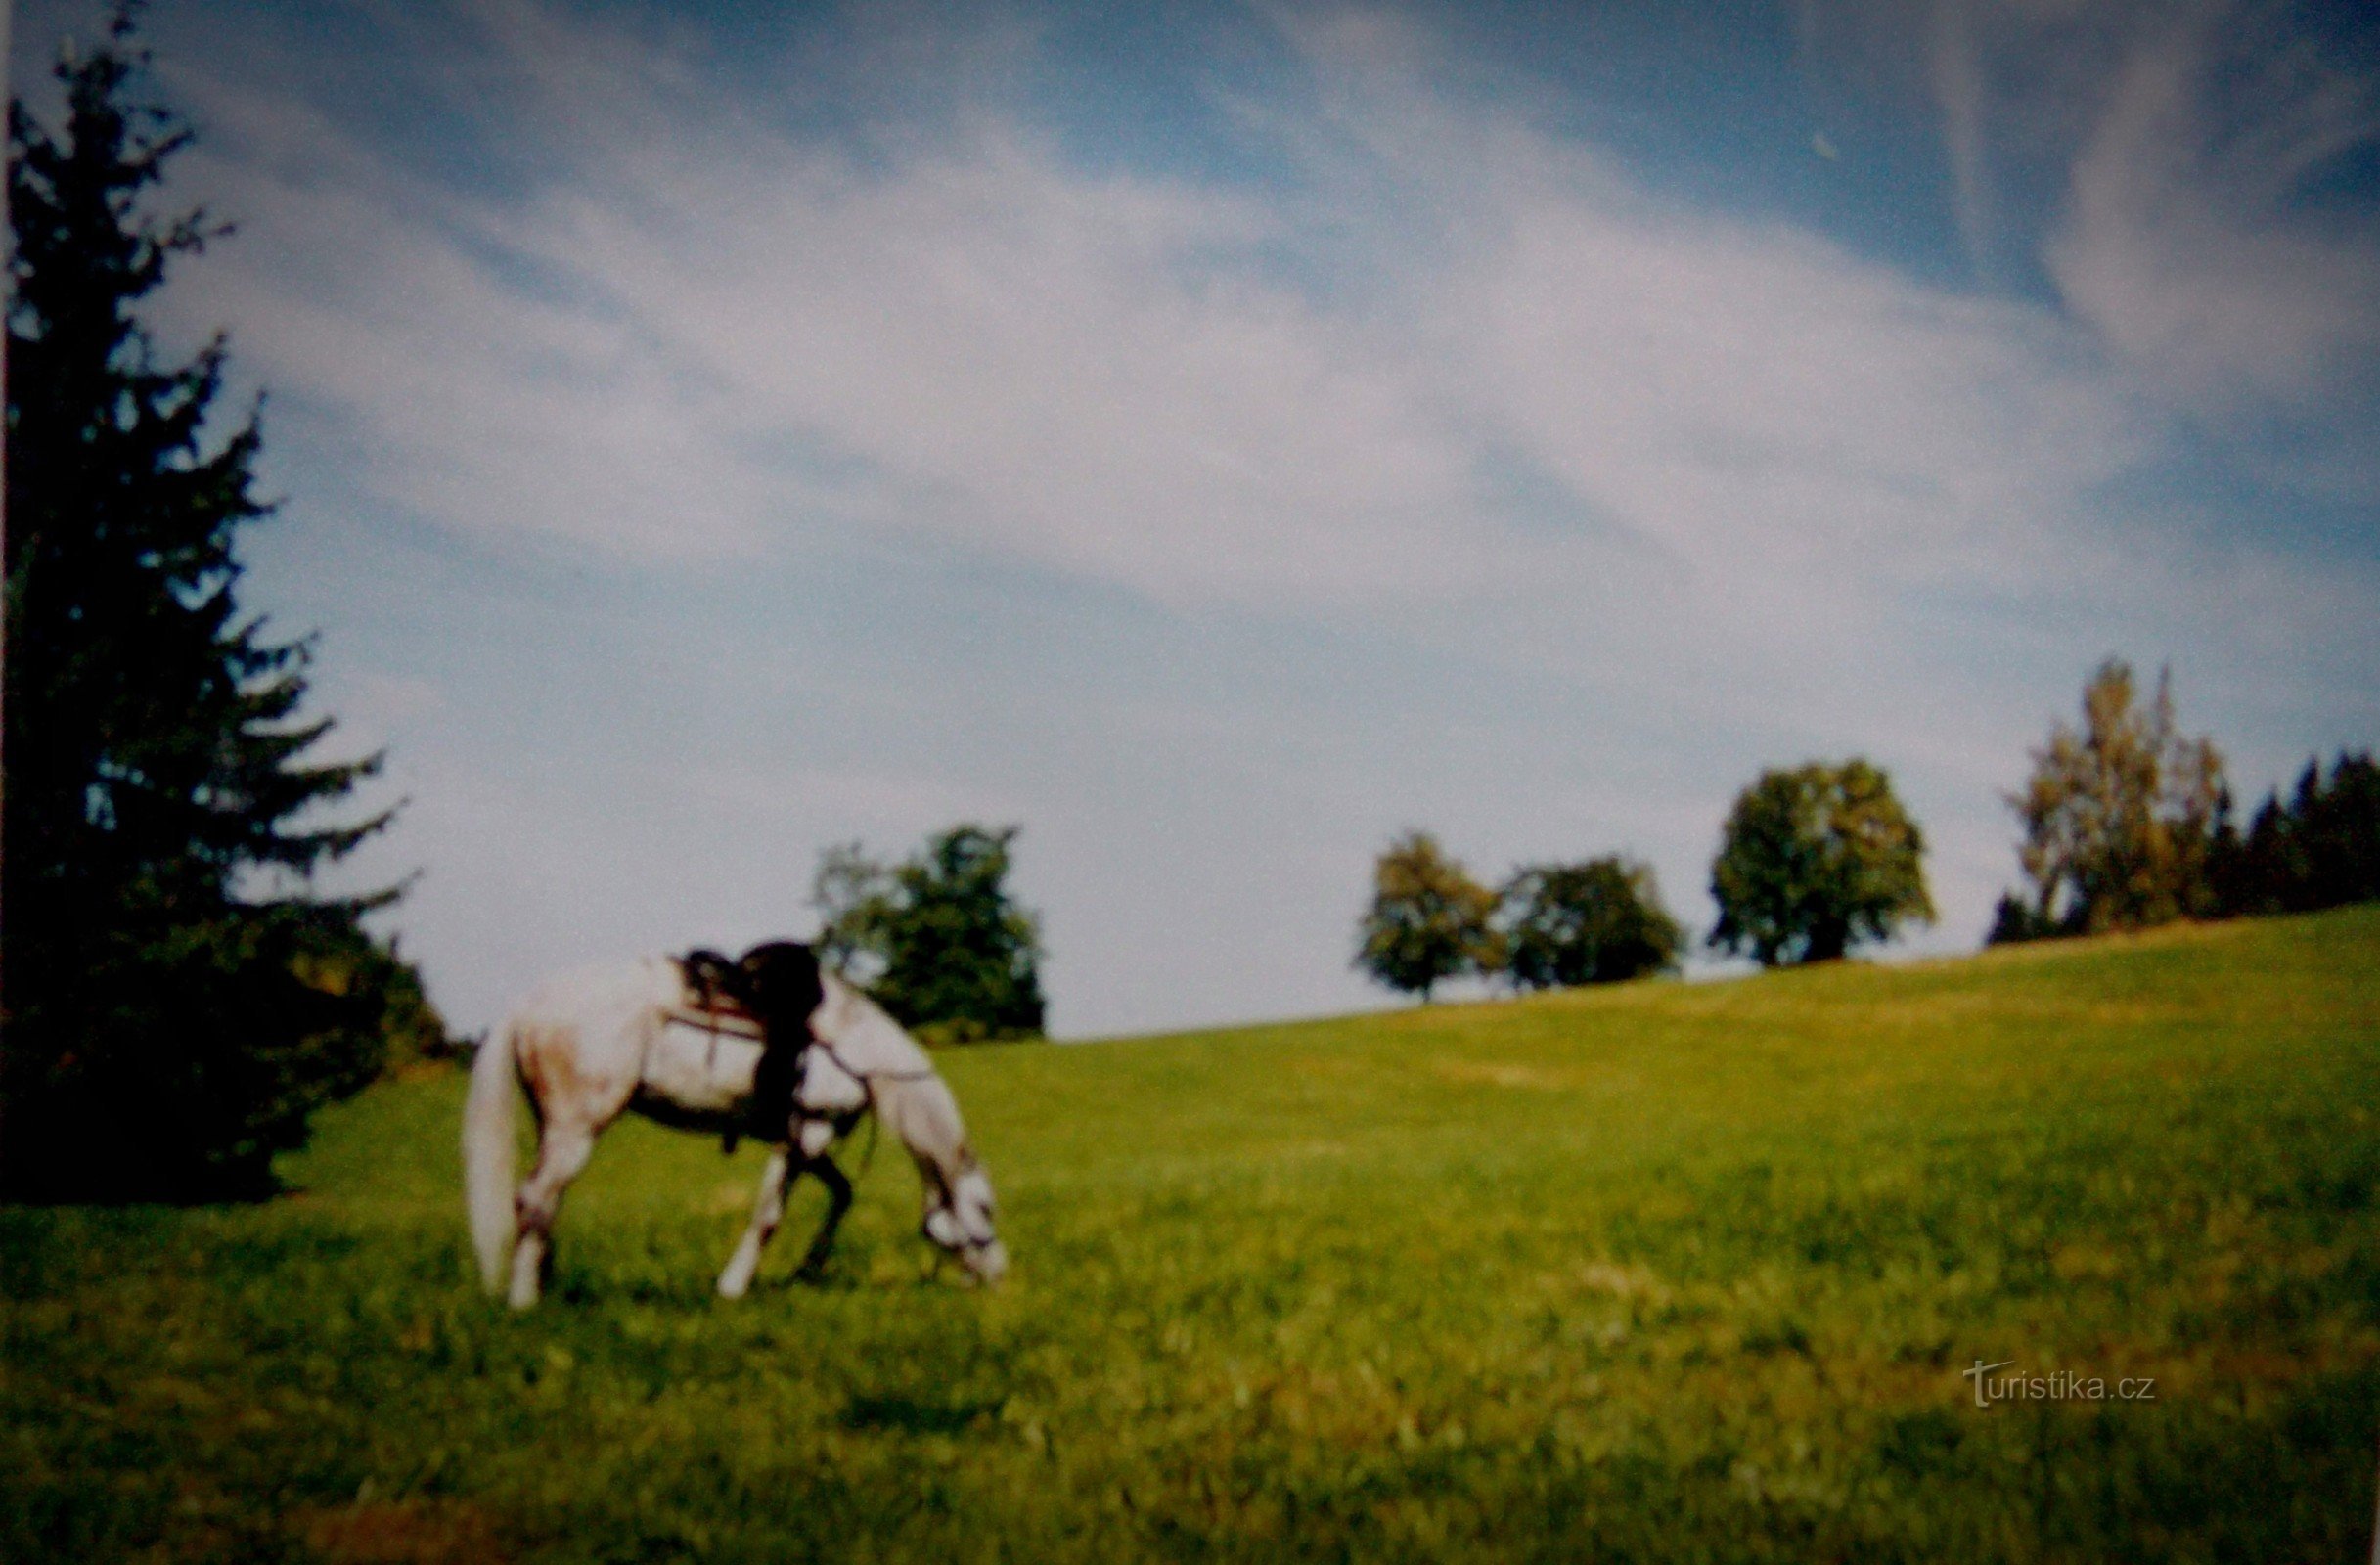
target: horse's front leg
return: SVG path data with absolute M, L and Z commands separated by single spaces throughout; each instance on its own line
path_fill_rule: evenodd
M 820 1274 L 832 1248 L 838 1228 L 853 1203 L 853 1188 L 848 1179 L 831 1159 L 822 1155 L 807 1164 L 807 1170 L 827 1188 L 829 1200 L 827 1213 L 796 1273 L 797 1277 L 814 1278 Z
M 741 1242 L 718 1280 L 717 1287 L 720 1296 L 735 1300 L 746 1294 L 757 1271 L 762 1252 L 782 1221 L 789 1187 L 802 1170 L 785 1146 L 772 1148 L 762 1175 L 752 1215 Z

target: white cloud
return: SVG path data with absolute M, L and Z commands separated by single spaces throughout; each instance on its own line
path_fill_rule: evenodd
M 2194 403 L 2226 412 L 2246 402 L 2316 403 L 2380 345 L 2380 262 L 2369 219 L 2341 228 L 2291 212 L 2300 182 L 2337 155 L 2380 137 L 2380 94 L 2292 50 L 2242 61 L 2235 33 L 2256 19 L 2221 14 L 2143 38 L 2126 59 L 2074 170 L 2068 222 L 2047 252 L 2067 303 L 2128 359 Z M 2255 87 L 2244 112 L 2217 101 L 2222 77 L 2245 70 Z
M 1938 112 L 1953 213 L 1979 276 L 1998 282 L 2000 257 L 2034 245 L 2068 312 L 2093 333 L 2140 392 L 2201 416 L 2211 427 L 2249 414 L 2329 437 L 2360 437 L 2369 425 L 2370 360 L 2380 345 L 2380 227 L 2369 207 L 2303 200 L 2345 156 L 2380 142 L 2380 85 L 2328 41 L 2337 35 L 2291 0 L 2202 0 L 2179 6 L 2145 0 L 1940 0 L 1926 9 L 1860 0 L 1803 0 L 1797 17 L 1813 80 L 1839 74 L 1878 98 L 1922 81 Z M 2026 211 L 2005 197 L 2003 167 L 2055 208 Z
M 642 556 L 748 550 L 818 518 L 934 531 L 1173 601 L 1339 604 L 1465 595 L 1519 578 L 1569 580 L 1613 569 L 1615 536 L 1650 550 L 1736 611 L 1758 613 L 1782 577 L 1837 593 L 2002 556 L 2011 532 L 2065 514 L 2138 452 L 2125 401 L 2040 312 L 1946 298 L 1796 234 L 1662 208 L 1583 150 L 1484 112 L 1458 112 L 1395 75 L 1337 108 L 1373 158 L 1359 199 L 1456 237 L 1412 256 L 1348 255 L 1289 199 L 1075 169 L 1031 131 L 995 116 L 882 168 L 727 119 L 617 111 L 641 140 L 589 147 L 590 177 L 513 212 L 420 189 L 289 105 L 242 112 L 243 160 L 214 171 L 250 234 L 195 306 L 232 321 L 267 380 L 346 409 L 383 493 L 460 529 L 545 531 Z M 1596 527 L 1519 530 L 1487 514 L 1482 468 L 1507 457 L 1553 475 Z M 1285 246 L 1323 273 L 1358 265 L 1367 281 L 1334 293 L 1276 281 L 1263 262 Z M 613 50 L 597 47 L 588 68 L 612 99 L 641 90 Z M 530 26 L 545 76 L 571 42 Z M 1376 29 L 1347 32 L 1356 67 L 1384 50 Z
M 1477 671 L 1477 731 L 1430 731 L 1459 700 L 1282 715 L 1256 678 L 1019 725 L 1072 751 L 953 783 L 929 738 L 891 760 L 853 739 L 830 761 L 780 765 L 750 734 L 669 769 L 591 738 L 573 775 L 540 781 L 445 760 L 425 768 L 408 830 L 440 846 L 417 905 L 462 964 L 502 959 L 769 929 L 818 844 L 862 832 L 889 852 L 960 815 L 1028 821 L 1070 1028 L 1287 1009 L 1345 996 L 1344 930 L 1376 833 L 1423 817 L 1462 845 L 1452 800 L 1476 799 L 1481 854 L 1629 848 L 1654 855 L 1682 912 L 1692 907 L 1721 810 L 1758 766 L 1864 749 L 1924 794 L 1949 941 L 1973 939 L 2008 862 L 1997 793 L 2092 657 L 2195 639 L 2266 657 L 2305 568 L 2204 550 L 2144 569 L 2140 537 L 2103 515 L 2103 489 L 2156 460 L 2164 376 L 2300 387 L 2325 333 L 2361 331 L 2353 249 L 2239 248 L 2235 206 L 2209 206 L 2195 161 L 2158 172 L 2170 106 L 2146 64 L 2097 130 L 2057 264 L 2074 312 L 1935 289 L 1803 232 L 1670 202 L 1519 109 L 1436 93 L 1413 35 L 1378 16 L 1293 29 L 1320 81 L 1318 110 L 1240 106 L 1300 177 L 1288 189 L 1087 170 L 999 101 L 937 105 L 932 134 L 873 132 L 863 155 L 702 98 L 668 52 L 632 49 L 512 4 L 489 13 L 515 72 L 535 80 L 544 142 L 578 144 L 525 201 L 426 183 L 301 105 L 224 90 L 201 107 L 217 133 L 203 177 L 246 227 L 176 300 L 191 319 L 233 324 L 243 365 L 341 423 L 360 488 L 470 538 L 556 538 L 649 581 L 655 616 L 703 615 L 689 559 L 714 569 L 922 540 L 1198 615 L 1339 626 Z M 1597 728 L 1574 739 L 1495 711 L 1504 677 L 1592 692 Z M 1926 624 L 1925 605 L 1953 594 L 2027 606 L 1984 637 Z M 2362 650 L 2359 587 L 2327 596 L 2320 645 Z M 2310 281 L 2280 300 L 2224 291 L 2296 267 Z M 1972 143 L 1975 202 L 1991 168 Z
M 772 486 L 725 447 L 716 388 L 651 353 L 627 322 L 542 294 L 538 279 L 521 279 L 493 213 L 398 171 L 303 104 L 219 94 L 202 105 L 215 135 L 194 161 L 193 180 L 212 208 L 240 213 L 240 234 L 189 267 L 170 304 L 182 319 L 231 325 L 244 366 L 277 390 L 329 409 L 345 423 L 360 482 L 372 492 L 465 532 L 548 532 L 628 555 L 709 554 L 753 546 Z

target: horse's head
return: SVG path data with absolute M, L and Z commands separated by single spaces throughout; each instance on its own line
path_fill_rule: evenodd
M 774 940 L 746 951 L 736 964 L 736 996 L 773 1035 L 792 1036 L 807 1026 L 810 1016 L 824 1001 L 823 981 L 817 957 L 809 945 Z
M 994 1228 L 995 1201 L 988 1176 L 970 1158 L 964 1172 L 946 1187 L 940 1200 L 926 1211 L 921 1231 L 931 1242 L 957 1257 L 975 1277 L 987 1284 L 997 1282 L 1008 1268 L 1008 1257 Z

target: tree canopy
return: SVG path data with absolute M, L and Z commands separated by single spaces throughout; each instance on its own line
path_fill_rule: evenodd
M 2083 693 L 2081 729 L 2057 722 L 2043 747 L 2033 752 L 2033 772 L 2024 789 L 2005 799 L 2024 829 L 2018 860 L 2033 891 L 2029 899 L 2003 898 L 1991 937 L 1994 941 L 2141 927 L 2220 911 L 2209 870 L 2224 775 L 2221 756 L 2208 738 L 2185 738 L 2177 731 L 2169 673 L 2161 673 L 2153 700 L 2140 706 L 2133 669 L 2121 659 L 2110 658 L 2095 672 Z
M 137 310 L 182 258 L 224 232 L 200 212 L 154 216 L 150 197 L 191 133 L 176 116 L 138 96 L 146 63 L 120 11 L 102 47 L 60 64 L 66 119 L 55 131 L 11 104 L 9 191 L 16 246 L 8 321 L 5 878 L 0 883 L 0 960 L 8 1047 L 0 1065 L 0 1186 L 17 1195 L 191 1199 L 265 1189 L 274 1153 L 301 1141 L 311 1109 L 361 1087 L 379 1070 L 392 1018 L 417 1026 L 427 1012 L 416 979 L 363 933 L 360 915 L 395 894 L 338 899 L 313 895 L 311 875 L 383 827 L 386 814 L 338 821 L 331 812 L 380 762 L 311 760 L 331 722 L 303 714 L 309 643 L 274 640 L 238 603 L 237 530 L 269 513 L 252 488 L 260 429 L 254 411 L 219 438 L 209 436 L 227 356 L 220 337 L 182 363 L 161 358 Z
M 823 922 L 816 944 L 823 961 L 839 973 L 865 986 L 889 1013 L 932 1044 L 1039 1036 L 1044 1031 L 1046 1007 L 1038 972 L 1040 952 L 1038 917 L 1015 901 L 1006 886 L 1017 827 L 989 828 L 961 824 L 931 838 L 918 854 L 895 868 L 877 863 L 856 842 L 830 849 L 822 856 L 812 897 Z
M 1923 835 L 1893 793 L 1887 773 L 1856 757 L 1837 766 L 1815 762 L 1793 770 L 1769 770 L 1737 798 L 1723 830 L 1723 845 L 1713 867 L 1712 890 L 1722 915 L 1708 941 L 1715 948 L 1747 953 L 1765 966 L 1840 959 L 1858 943 L 1889 940 L 1905 922 L 1930 922 L 1935 915 L 1922 872 Z
M 1431 833 L 1415 829 L 1393 843 L 1376 861 L 1372 902 L 1361 920 L 1355 964 L 1388 987 L 1420 996 L 1427 1003 L 1437 983 L 1462 974 L 1490 972 L 1502 965 L 1497 938 L 1490 921 L 1498 901 L 1495 894 L 1474 880 L 1459 862 L 1447 855 Z
M 1504 969 L 1519 988 L 1544 988 L 1624 980 L 1676 967 L 1684 940 L 1684 932 L 1662 904 L 1651 868 L 1613 856 L 1574 864 L 1525 867 L 1515 872 L 1501 894 L 1498 917 Z

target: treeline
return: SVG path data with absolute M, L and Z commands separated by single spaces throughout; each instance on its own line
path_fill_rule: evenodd
M 1429 998 L 1437 983 L 1466 975 L 1531 990 L 1618 981 L 1678 968 L 1687 943 L 1684 929 L 1663 904 L 1650 867 L 1622 856 L 1520 867 L 1494 892 L 1481 885 L 1426 832 L 1415 830 L 1395 843 L 1375 862 L 1373 898 L 1360 924 L 1356 964 L 1389 987 Z M 1712 871 L 1712 890 L 1722 914 L 1706 944 L 1773 965 L 1838 959 L 1860 942 L 1890 939 L 1907 921 L 1930 921 L 1934 911 L 1922 876 L 1923 836 L 1894 795 L 1886 773 L 1862 758 L 1767 771 L 1734 801 Z
M 1662 906 L 1650 867 L 1616 857 L 1521 867 L 1495 892 L 1478 883 L 1427 831 L 1414 830 L 1386 850 L 1375 865 L 1375 894 L 1361 928 L 1357 963 L 1389 987 L 1429 997 L 1438 983 L 1466 975 L 1506 978 L 1519 988 L 1544 988 L 1625 979 L 1676 967 L 1684 945 L 1684 931 Z
M 2341 752 L 2325 775 L 2317 757 L 2309 760 L 2293 793 L 2269 792 L 2244 832 L 2239 828 L 2220 751 L 2208 737 L 2186 738 L 2177 730 L 2170 678 L 2161 674 L 2153 698 L 2141 703 L 2132 668 L 2112 658 L 2095 673 L 2084 692 L 2080 726 L 2059 723 L 2034 758 L 2026 787 L 2006 800 L 2025 829 L 2018 857 L 2029 887 L 2002 896 L 1987 942 L 1994 944 L 2146 927 L 2184 918 L 2213 918 L 2310 911 L 2380 898 L 2380 771 L 2368 753 Z
M 2232 915 L 2260 915 L 2313 911 L 2380 898 L 2380 769 L 2369 753 L 2342 752 L 2324 777 L 2317 760 L 2310 759 L 2293 792 L 2285 801 L 2277 790 L 2268 795 L 2244 836 L 2231 827 L 2227 794 L 2220 806 L 2216 837 L 2210 852 L 2209 878 L 2219 908 Z
M 2168 676 L 2144 703 L 2130 665 L 2111 658 L 2087 683 L 2079 725 L 2059 722 L 2036 752 L 2025 787 L 2004 799 L 2023 828 L 2017 854 L 2028 889 L 2001 896 L 1986 944 L 2083 935 L 2173 921 L 2309 911 L 2380 898 L 2380 769 L 2368 753 L 2342 752 L 2327 771 L 2311 759 L 2291 793 L 2270 792 L 2242 831 L 2213 740 L 2179 734 Z M 1375 862 L 1373 897 L 1359 925 L 1356 964 L 1384 985 L 1428 999 L 1439 982 L 1469 976 L 1532 989 L 1621 980 L 1677 968 L 1686 941 L 1646 866 L 1620 856 L 1522 868 L 1491 892 L 1424 831 L 1414 830 Z M 1719 917 L 1705 944 L 1773 966 L 1830 961 L 1936 917 L 1922 870 L 1924 838 L 1881 769 L 1860 758 L 1767 771 L 1734 800 L 1710 875 Z

